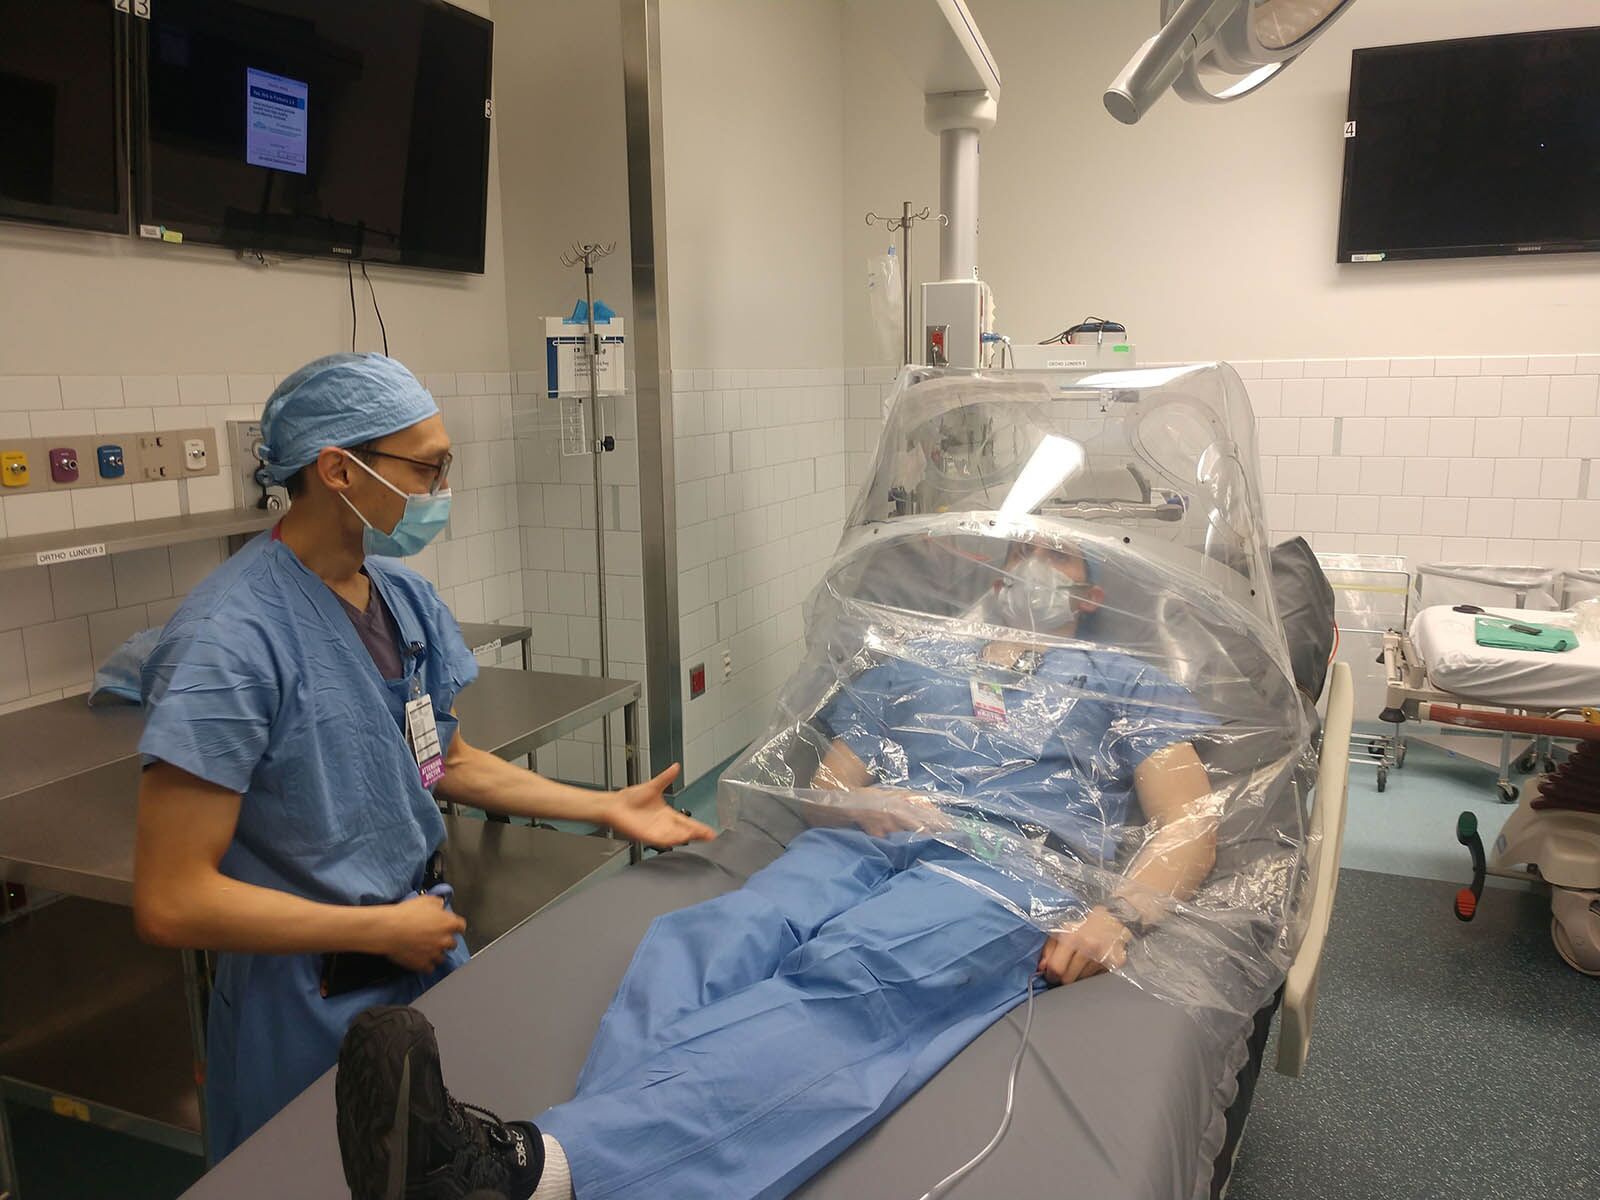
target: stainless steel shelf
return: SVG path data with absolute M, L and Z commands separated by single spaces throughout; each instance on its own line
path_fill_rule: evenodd
M 475 654 L 485 650 L 505 645 L 523 644 L 525 659 L 528 641 L 531 637 L 531 628 L 527 626 L 461 622 L 460 629 L 470 651 Z
M 280 515 L 260 510 L 229 510 L 224 511 L 80 528 L 58 532 L 0 539 L 0 571 L 39 565 L 39 555 L 88 546 L 103 546 L 106 555 L 161 546 L 256 532 L 269 528 Z

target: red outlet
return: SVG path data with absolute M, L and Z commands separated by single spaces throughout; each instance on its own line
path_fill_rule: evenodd
M 692 666 L 690 670 L 690 698 L 694 699 L 704 694 L 706 687 L 706 678 L 705 667 L 703 663 Z

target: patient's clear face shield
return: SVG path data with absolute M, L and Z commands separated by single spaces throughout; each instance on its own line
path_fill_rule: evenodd
M 960 851 L 939 865 L 1048 931 L 1070 929 L 1099 904 L 1129 919 L 1138 932 L 1110 965 L 1137 984 L 1200 1011 L 1250 1015 L 1278 986 L 1295 938 L 1292 916 L 1304 855 L 1303 818 L 1310 729 L 1274 610 L 1250 413 L 1242 384 L 1226 365 L 1097 373 L 903 371 L 876 456 L 829 569 L 808 603 L 806 656 L 781 693 L 771 726 L 722 778 L 723 820 L 752 822 L 787 840 L 813 827 L 854 827 L 881 836 L 925 836 Z

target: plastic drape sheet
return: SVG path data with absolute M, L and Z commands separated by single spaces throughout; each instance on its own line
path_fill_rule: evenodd
M 1558 600 L 1562 609 L 1572 610 L 1583 601 L 1600 599 L 1600 567 L 1563 569 L 1557 576 Z
M 877 454 L 834 559 L 807 604 L 805 658 L 781 691 L 772 723 L 721 780 L 722 819 L 754 823 L 786 840 L 816 826 L 855 826 L 879 836 L 927 835 L 963 852 L 947 870 L 1048 932 L 1072 929 L 1101 907 L 1128 931 L 1101 961 L 1143 989 L 1207 1015 L 1250 1016 L 1278 987 L 1297 940 L 1296 903 L 1305 857 L 1303 817 L 1310 774 L 1310 718 L 1294 683 L 1274 607 L 1248 403 L 1231 368 L 1212 366 L 1102 373 L 903 371 Z
M 1556 609 L 1557 572 L 1546 567 L 1484 564 L 1435 563 L 1418 565 L 1414 584 L 1419 602 L 1415 608 L 1472 603 L 1485 607 L 1525 608 L 1547 610 Z

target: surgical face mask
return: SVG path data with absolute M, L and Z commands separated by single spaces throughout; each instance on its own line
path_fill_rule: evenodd
M 996 597 L 996 610 L 1003 623 L 1018 630 L 1046 633 L 1055 632 L 1075 619 L 1074 596 L 1081 588 L 1044 561 L 1029 557 L 1013 569 Z
M 451 505 L 451 492 L 447 489 L 434 494 L 409 494 L 402 491 L 353 454 L 346 454 L 350 459 L 405 501 L 405 509 L 391 532 L 385 532 L 375 527 L 344 495 L 340 496 L 364 524 L 363 549 L 368 556 L 407 557 L 417 553 L 432 541 L 447 523 Z

